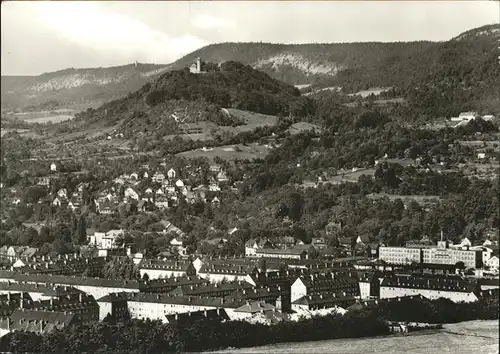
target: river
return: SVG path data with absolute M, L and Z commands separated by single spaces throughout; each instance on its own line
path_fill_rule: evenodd
M 469 321 L 460 323 L 445 325 L 443 330 L 413 333 L 405 336 L 401 335 L 354 339 L 341 339 L 311 342 L 293 343 L 283 343 L 251 348 L 231 349 L 221 351 L 217 353 L 306 353 L 359 354 L 372 353 L 397 354 L 401 353 L 412 354 L 446 353 L 467 354 L 471 353 L 482 354 L 499 353 L 499 321 Z

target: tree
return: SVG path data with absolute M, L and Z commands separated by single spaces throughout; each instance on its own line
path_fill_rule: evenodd
M 80 245 L 86 243 L 87 238 L 86 237 L 86 222 L 84 217 L 80 216 L 76 222 L 76 227 L 74 231 L 73 232 L 73 243 L 76 245 Z
M 292 221 L 298 221 L 301 219 L 304 202 L 303 198 L 301 194 L 296 192 L 292 192 L 286 199 L 286 204 L 288 207 L 288 215 Z

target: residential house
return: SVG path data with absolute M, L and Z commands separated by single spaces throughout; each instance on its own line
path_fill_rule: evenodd
M 258 239 L 253 239 L 253 238 L 248 240 L 245 244 L 245 256 L 248 257 L 252 257 L 256 256 L 256 252 L 258 249 L 273 248 L 274 246 L 270 240 L 266 238 Z
M 293 247 L 295 248 L 281 249 L 266 248 L 260 249 L 256 249 L 254 257 L 265 258 L 291 259 L 308 259 L 308 254 L 307 250 L 301 247 Z
M 170 208 L 169 207 L 169 199 L 164 195 L 162 195 L 158 196 L 158 194 L 155 200 L 155 205 L 158 209 L 162 210 Z
M 168 179 L 172 180 L 176 178 L 177 175 L 175 170 L 172 168 L 171 168 L 167 171 L 167 175 Z
M 116 208 L 116 204 L 108 200 L 106 200 L 102 202 L 98 202 L 96 205 L 97 213 L 101 214 L 108 215 L 112 214 L 115 210 Z
M 66 188 L 62 188 L 57 191 L 57 195 L 59 198 L 66 199 L 68 198 L 67 191 L 67 189 Z
M 327 246 L 327 244 L 324 238 L 322 237 L 318 238 L 313 238 L 311 243 L 316 249 L 321 250 L 326 248 Z
M 200 277 L 208 280 L 213 283 L 218 283 L 224 281 L 245 281 L 250 276 L 257 274 L 257 269 L 255 265 L 251 264 L 231 264 L 212 263 L 208 262 L 203 264 L 198 273 Z
M 222 170 L 218 172 L 216 176 L 217 181 L 221 183 L 224 183 L 229 181 L 229 179 L 226 173 Z
M 38 179 L 37 184 L 39 186 L 48 187 L 50 184 L 50 178 L 47 176 L 43 176 Z
M 112 249 L 118 247 L 116 243 L 117 239 L 123 236 L 125 230 L 119 229 L 114 230 L 110 230 L 107 232 L 96 232 L 92 235 L 88 236 L 90 246 L 93 245 L 100 249 Z
M 130 187 L 128 187 L 124 192 L 124 199 L 126 200 L 130 199 L 139 200 L 139 196 L 137 192 L 133 189 Z
M 486 265 L 492 269 L 498 271 L 499 269 L 499 258 L 498 254 L 496 255 L 491 257 L 486 261 Z
M 221 171 L 222 170 L 222 166 L 218 164 L 214 164 L 209 166 L 209 170 L 210 172 L 215 174 Z
M 161 183 L 165 180 L 165 176 L 164 174 L 160 172 L 157 172 L 153 175 L 152 180 L 154 182 Z
M 220 206 L 220 201 L 218 197 L 216 196 L 212 199 L 211 204 L 212 206 L 216 208 Z
M 196 270 L 193 265 L 191 261 L 187 260 L 167 259 L 148 259 L 144 260 L 140 263 L 139 270 L 142 278 L 146 273 L 149 279 L 168 278 L 175 277 L 181 277 L 192 276 L 196 275 Z
M 61 207 L 64 203 L 65 205 L 65 203 L 64 199 L 63 199 L 59 197 L 55 197 L 52 203 L 52 205 L 56 206 L 57 207 Z

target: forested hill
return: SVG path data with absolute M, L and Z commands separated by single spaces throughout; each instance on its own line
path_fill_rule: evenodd
M 224 115 L 220 108 L 233 108 L 271 115 L 288 115 L 292 109 L 294 114 L 298 114 L 300 110 L 307 110 L 308 99 L 301 97 L 297 88 L 274 79 L 264 73 L 237 62 L 231 61 L 216 65 L 205 62 L 206 71 L 199 74 L 192 73 L 186 68 L 165 73 L 136 91 L 123 98 L 106 103 L 96 110 L 90 110 L 84 114 L 90 120 L 105 120 L 112 123 L 127 117 L 132 112 L 141 112 L 144 116 L 162 110 L 173 110 L 169 120 L 178 118 L 179 114 L 187 116 L 192 120 L 199 116 L 206 120 L 221 119 L 212 114 Z
M 209 45 L 189 54 L 172 64 L 172 68 L 179 69 L 190 64 L 198 57 L 211 62 L 219 62 L 232 60 L 241 62 L 263 71 L 275 78 L 291 84 L 306 84 L 311 83 L 342 86 L 353 92 L 371 87 L 386 87 L 391 86 L 406 87 L 414 83 L 426 80 L 430 74 L 443 69 L 461 67 L 470 68 L 470 63 L 476 61 L 477 66 L 482 67 L 492 58 L 497 56 L 495 51 L 500 37 L 500 25 L 494 24 L 467 31 L 446 42 L 430 42 L 358 43 L 320 44 L 298 44 L 244 43 L 225 43 Z M 479 79 L 484 76 L 479 72 Z

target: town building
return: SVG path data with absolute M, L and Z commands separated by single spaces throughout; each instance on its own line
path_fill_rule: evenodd
M 360 298 L 360 290 L 356 272 L 353 270 L 340 270 L 334 272 L 318 273 L 300 276 L 295 281 L 291 286 L 291 294 L 292 308 L 295 301 L 305 296 L 313 295 L 338 294 L 339 296 L 356 298 Z
M 97 278 L 78 276 L 55 275 L 43 274 L 24 274 L 19 272 L 0 270 L 0 282 L 17 282 L 45 284 L 52 284 L 62 286 L 72 286 L 83 292 L 91 295 L 95 298 L 99 298 L 114 292 L 139 292 L 142 285 L 138 280 L 124 280 Z
M 450 248 L 448 241 L 439 241 L 437 247 L 433 247 L 421 245 L 414 245 L 403 247 L 395 247 L 381 246 L 379 249 L 379 259 L 384 261 L 389 264 L 394 265 L 400 265 L 416 263 L 417 264 L 423 263 L 428 264 L 442 264 L 455 265 L 459 262 L 463 262 L 466 268 L 482 268 L 482 254 L 480 250 L 468 249 L 463 249 L 462 247 Z
M 170 315 L 166 315 L 166 323 L 180 323 L 185 325 L 202 319 L 207 319 L 214 320 L 220 322 L 225 322 L 230 320 L 229 316 L 228 316 L 226 311 L 223 309 L 217 308 L 219 309 L 197 311 Z
M 50 284 L 46 284 L 15 282 L 0 282 L 0 294 L 20 294 L 24 293 L 29 295 L 33 301 L 41 300 L 58 299 L 64 297 L 77 295 L 82 294 L 82 291 L 70 286 L 61 286 Z
M 165 323 L 169 322 L 166 316 L 171 315 L 208 310 L 224 309 L 231 320 L 239 320 L 247 318 L 254 313 L 243 306 L 247 306 L 247 301 L 233 298 L 229 296 L 225 297 L 183 296 L 173 295 L 169 293 L 159 294 L 161 293 L 124 293 L 119 295 L 111 295 L 103 297 L 97 300 L 99 306 L 103 308 L 99 317 L 104 317 L 113 311 L 113 303 L 116 303 L 116 297 L 126 298 L 127 304 L 127 308 L 132 318 L 141 319 L 159 320 Z M 273 305 L 268 305 L 264 308 L 268 310 L 274 309 Z
M 465 278 L 458 276 L 440 276 L 409 274 L 399 274 L 391 276 L 385 277 L 380 286 L 380 299 L 406 296 L 421 295 L 429 299 L 447 298 L 455 302 L 472 302 L 477 301 L 480 294 L 480 284 L 476 281 L 471 281 Z
M 379 277 L 376 272 L 358 272 L 359 285 L 360 291 L 360 299 L 378 298 L 380 295 L 380 282 Z
M 257 267 L 252 264 L 230 264 L 204 263 L 197 274 L 202 278 L 207 279 L 212 283 L 216 283 L 224 281 L 243 281 L 247 279 L 247 277 L 253 275 L 257 273 Z
M 273 244 L 272 243 L 269 239 L 265 238 L 260 238 L 262 239 L 249 239 L 245 244 L 245 256 L 248 257 L 252 257 L 256 256 L 256 252 L 257 250 L 273 248 Z
M 289 259 L 295 259 L 302 260 L 308 258 L 308 253 L 306 249 L 302 248 L 297 248 L 293 248 L 283 249 L 274 249 L 270 248 L 256 249 L 254 257 L 263 258 L 268 258 Z
M 57 330 L 62 330 L 76 325 L 80 323 L 78 316 L 74 313 L 50 311 L 52 312 L 38 310 L 24 309 L 16 309 L 9 318 L 5 318 L 0 321 L 1 332 L 5 333 L 18 331 L 27 332 L 31 332 L 39 334 L 45 334 Z
M 148 279 L 166 278 L 175 277 L 180 277 L 196 275 L 196 270 L 193 264 L 190 260 L 164 259 L 146 259 L 141 262 L 139 268 L 140 274 L 143 278 L 147 273 Z
M 110 230 L 107 232 L 96 232 L 93 234 L 87 236 L 89 241 L 89 245 L 92 245 L 100 249 L 108 249 L 119 248 L 116 242 L 118 238 L 122 237 L 125 231 L 121 229 L 117 229 L 115 230 Z

